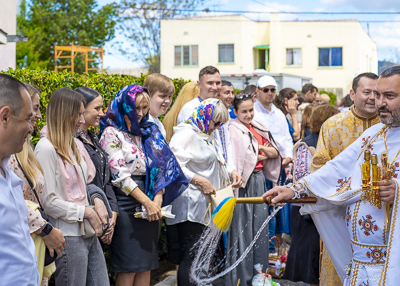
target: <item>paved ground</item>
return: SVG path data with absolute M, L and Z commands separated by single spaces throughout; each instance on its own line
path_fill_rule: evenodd
M 169 276 L 163 280 L 163 281 L 156 284 L 155 286 L 175 286 L 176 280 L 176 272 L 174 272 L 173 275 Z M 280 283 L 281 286 L 309 286 L 309 284 L 307 284 L 300 282 L 292 282 L 287 280 L 283 280 L 277 279 L 273 281 Z M 224 285 L 221 283 L 217 283 L 219 284 L 214 284 L 214 286 L 220 286 Z M 237 285 L 233 285 L 231 286 L 235 286 Z

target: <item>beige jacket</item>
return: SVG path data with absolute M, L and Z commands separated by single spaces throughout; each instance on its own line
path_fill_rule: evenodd
M 257 157 L 259 149 L 256 137 L 251 133 L 249 129 L 237 119 L 230 120 L 229 125 L 229 129 L 231 144 L 232 144 L 237 172 L 243 177 L 243 186 L 245 187 L 250 176 L 254 170 L 257 162 Z M 263 171 L 265 178 L 276 184 L 280 178 L 282 163 L 282 159 L 280 155 L 274 159 L 269 158 L 263 161 L 264 166 Z M 255 120 L 253 120 L 251 124 L 258 133 L 264 138 L 271 142 L 274 148 L 278 151 L 278 148 L 270 133 L 267 128 L 266 128 Z

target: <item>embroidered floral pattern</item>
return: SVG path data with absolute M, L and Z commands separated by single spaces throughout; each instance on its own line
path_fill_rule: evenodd
M 344 278 L 346 279 L 350 279 L 349 278 L 351 274 L 352 267 L 352 263 L 350 263 L 346 265 L 344 269 L 345 270 L 345 274 Z
M 344 179 L 338 179 L 336 187 L 337 187 L 336 191 L 338 192 L 350 181 L 351 177 L 348 178 L 348 180 L 346 176 Z
M 366 255 L 367 257 L 372 259 L 371 262 L 385 262 L 384 258 L 386 257 L 387 253 L 386 251 L 382 251 L 382 249 L 376 248 L 372 248 L 374 249 L 370 249 L 370 251 L 367 251 Z
M 311 163 L 309 159 L 313 157 L 312 156 L 306 145 L 301 145 L 297 150 L 297 156 L 295 166 L 294 177 L 295 181 L 297 181 L 306 176 L 310 174 L 310 170 L 309 167 Z
M 373 224 L 377 221 L 374 220 L 373 222 L 372 217 L 370 214 L 366 215 L 366 220 L 363 215 L 361 220 L 360 218 L 358 222 L 358 223 L 361 227 L 362 230 L 364 230 L 364 234 L 367 236 L 368 236 L 372 233 L 373 235 L 375 230 L 376 231 L 379 229 L 377 225 Z
M 399 171 L 400 164 L 399 162 L 395 162 L 392 168 L 393 178 L 397 178 L 398 176 L 397 172 L 400 171 L 400 169 Z
M 366 147 L 372 151 L 373 149 L 371 145 L 369 145 L 369 143 L 371 136 L 369 136 L 365 138 L 362 138 L 362 142 L 363 142 L 361 146 L 361 149 L 364 149 Z
M 349 205 L 347 208 L 346 217 L 347 226 L 348 228 L 351 220 L 352 215 L 351 212 Z
M 188 118 L 186 122 L 190 124 L 195 126 L 200 132 L 204 133 L 208 133 L 208 131 L 209 123 L 213 115 L 214 107 L 214 105 L 216 101 L 215 99 L 208 99 L 203 101 L 202 101 L 197 109 L 193 112 L 191 117 Z M 195 131 L 198 132 L 198 130 Z

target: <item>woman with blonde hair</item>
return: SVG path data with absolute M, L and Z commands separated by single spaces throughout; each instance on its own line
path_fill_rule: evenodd
M 56 285 L 110 285 L 104 256 L 99 241 L 96 236 L 102 236 L 103 226 L 107 224 L 108 220 L 102 220 L 97 213 L 105 208 L 104 203 L 97 197 L 94 209 L 89 206 L 86 184 L 91 182 L 95 174 L 95 168 L 82 142 L 75 138 L 75 134 L 84 122 L 84 99 L 80 94 L 68 88 L 62 88 L 53 92 L 48 105 L 46 113 L 47 125 L 41 132 L 42 137 L 35 148 L 35 152 L 42 167 L 46 184 L 45 184 L 41 201 L 46 212 L 54 226 L 58 228 L 63 232 L 65 239 L 65 248 L 62 254 L 56 261 L 57 268 L 55 274 Z M 82 230 L 84 218 L 91 225 L 96 233 L 85 239 Z
M 45 253 L 46 245 L 49 250 L 49 254 L 54 258 L 61 255 L 65 242 L 62 232 L 58 229 L 54 228 L 51 223 L 44 218 L 38 210 L 40 203 L 40 199 L 43 193 L 44 183 L 43 171 L 38 159 L 34 153 L 31 143 L 29 136 L 24 144 L 23 149 L 20 153 L 11 156 L 8 162 L 9 167 L 17 176 L 23 180 L 23 191 L 28 213 L 28 223 L 31 235 L 35 243 L 38 263 L 38 268 L 41 280 L 41 285 L 48 285 L 48 278 L 55 270 L 55 265 L 49 261 L 45 262 Z M 33 113 L 31 121 L 33 126 L 42 117 L 40 110 L 40 91 L 29 84 L 24 84 L 28 91 L 32 101 Z
M 196 82 L 189 82 L 183 86 L 179 94 L 175 100 L 169 112 L 167 113 L 162 122 L 166 131 L 166 139 L 169 143 L 173 134 L 174 134 L 173 127 L 177 126 L 177 119 L 181 109 L 188 102 L 192 100 L 200 94 L 200 90 Z
M 149 121 L 149 115 L 150 99 L 147 88 L 137 85 L 129 85 L 119 91 L 117 95 L 110 104 L 106 114 L 100 121 L 101 135 L 100 143 L 102 147 L 108 154 L 108 161 L 113 178 L 112 182 L 117 188 L 115 190 L 119 212 L 111 245 L 110 270 L 118 273 L 116 282 L 116 286 L 127 285 L 150 285 L 150 271 L 158 267 L 158 254 L 159 220 L 162 216 L 161 207 L 169 204 L 187 188 L 187 182 L 176 159 L 156 124 Z M 139 218 L 136 218 L 137 213 L 141 213 Z M 144 212 L 147 216 L 142 216 Z

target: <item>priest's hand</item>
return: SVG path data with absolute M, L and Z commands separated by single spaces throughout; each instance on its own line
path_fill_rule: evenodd
M 275 206 L 283 206 L 284 204 L 279 202 L 283 201 L 281 200 L 286 200 L 291 199 L 293 198 L 295 194 L 293 190 L 287 187 L 281 186 L 277 186 L 268 191 L 262 196 L 263 198 L 270 197 L 271 199 L 271 204 Z
M 379 189 L 379 193 L 381 200 L 381 201 L 386 202 L 392 204 L 394 203 L 394 199 L 396 190 L 396 185 L 394 181 L 392 180 L 385 180 L 378 182 Z

